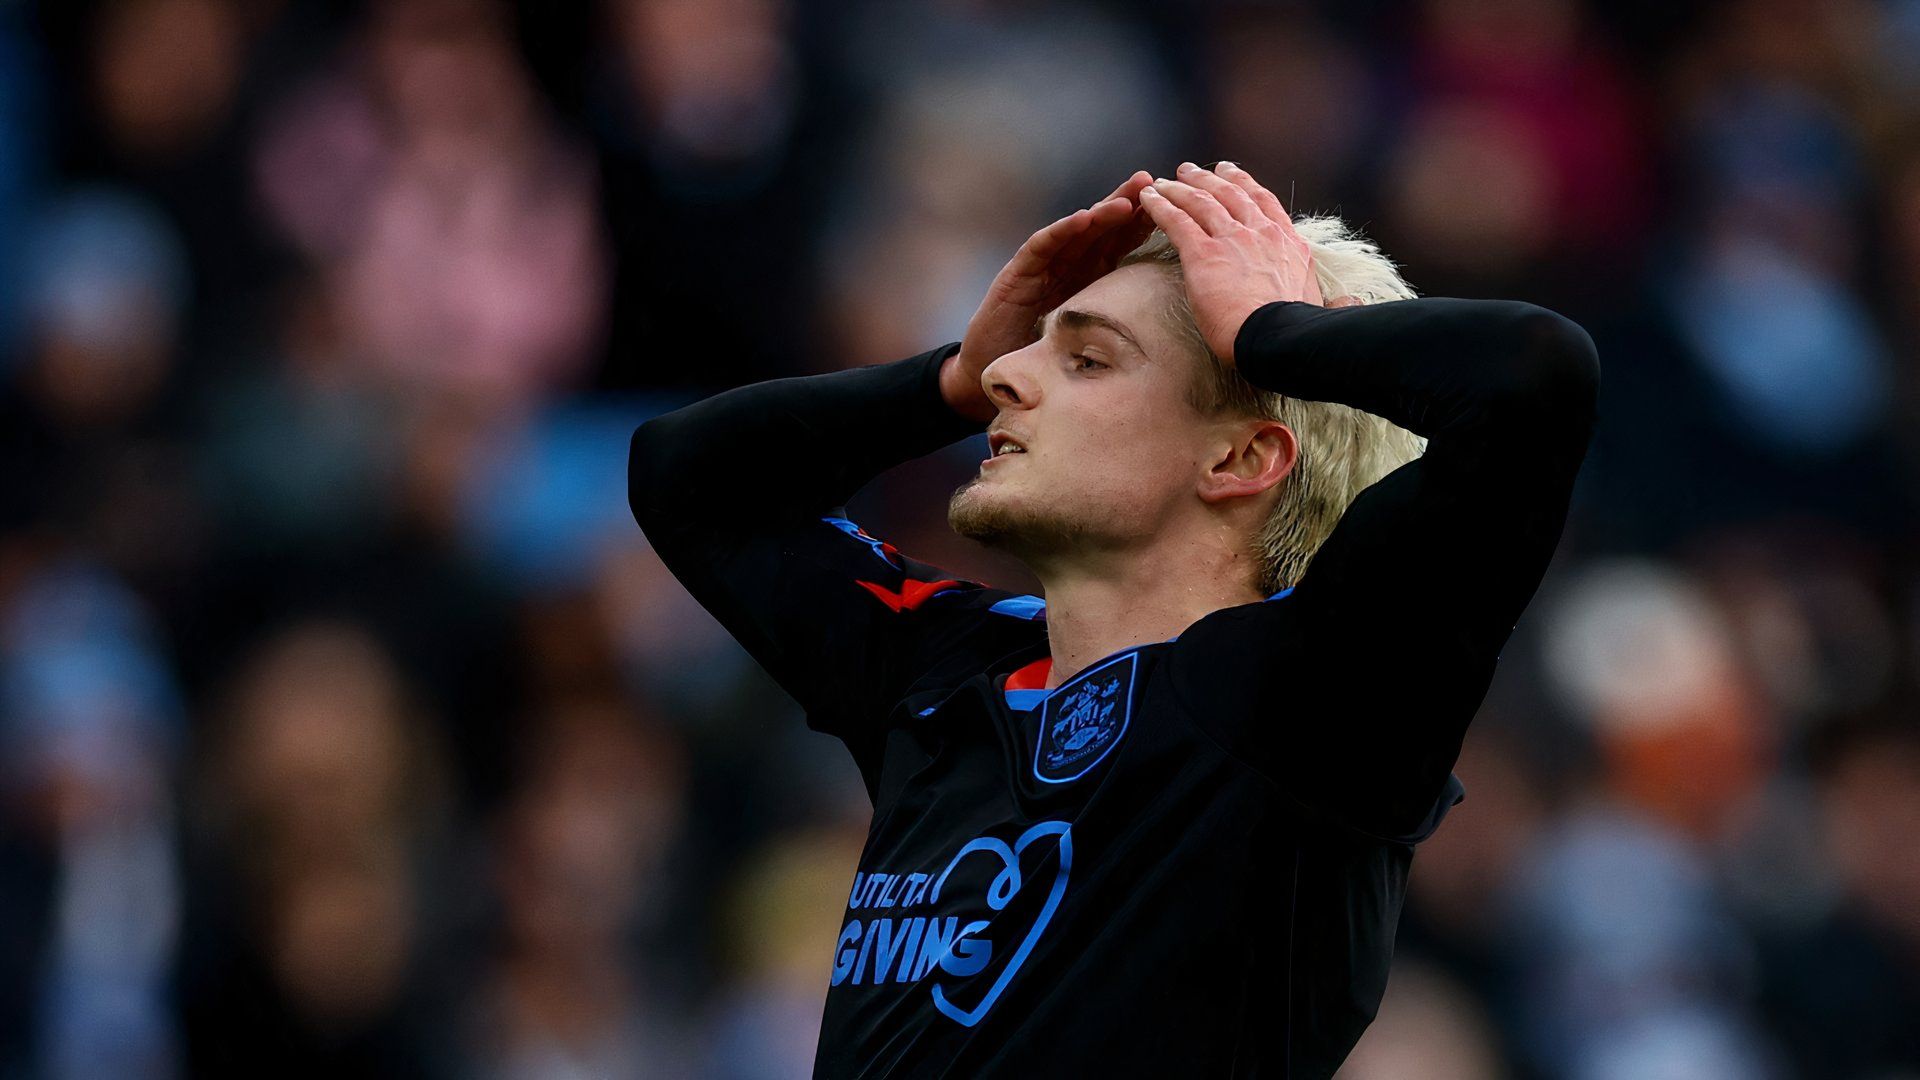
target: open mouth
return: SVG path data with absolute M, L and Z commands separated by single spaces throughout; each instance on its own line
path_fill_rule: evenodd
M 989 435 L 989 457 L 981 462 L 982 468 L 1004 459 L 1026 453 L 1025 445 L 1004 432 L 997 432 Z

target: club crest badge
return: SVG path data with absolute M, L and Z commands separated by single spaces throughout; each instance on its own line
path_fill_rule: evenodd
M 1034 764 L 1035 777 L 1047 783 L 1066 783 L 1077 779 L 1093 769 L 1108 754 L 1124 735 L 1130 716 L 1138 654 L 1131 651 L 1078 676 L 1049 695 L 1041 712 Z

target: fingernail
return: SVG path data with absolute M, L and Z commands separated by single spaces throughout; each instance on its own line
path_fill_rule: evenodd
M 1163 178 L 1156 178 L 1154 182 L 1155 186 L 1166 185 L 1172 183 L 1170 180 Z
M 1190 162 L 1183 162 L 1178 166 L 1177 173 L 1183 173 L 1189 171 L 1197 171 L 1197 166 Z
M 1216 171 L 1223 170 L 1238 171 L 1239 167 L 1236 163 L 1223 159 L 1218 163 Z

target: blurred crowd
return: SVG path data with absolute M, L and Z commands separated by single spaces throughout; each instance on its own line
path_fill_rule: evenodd
M 1557 563 L 1518 628 L 1458 768 L 1469 798 L 1421 852 L 1384 1010 L 1341 1075 L 1349 1080 L 1914 1080 L 1920 1057 L 1920 0 L 1341 0 L 1084 4 L 1059 0 L 369 0 L 0 0 L 0 1077 L 306 1076 L 779 1078 L 808 1074 L 833 940 L 869 809 L 852 767 L 651 556 L 624 503 L 625 439 L 644 417 L 737 383 L 894 359 L 955 339 L 992 273 L 1029 231 L 1147 168 L 1232 157 L 1300 209 L 1363 223 L 1423 294 L 1523 298 L 1586 325 L 1603 357 L 1602 419 Z M 965 446 L 893 472 L 855 500 L 853 516 L 915 556 L 1008 588 L 1034 588 L 1022 569 L 951 536 L 943 507 L 982 452 Z

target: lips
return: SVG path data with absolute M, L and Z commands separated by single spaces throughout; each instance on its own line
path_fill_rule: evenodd
M 989 433 L 989 457 L 981 463 L 982 467 L 1007 457 L 1019 456 L 1027 452 L 1027 445 L 1024 439 L 1003 430 Z

